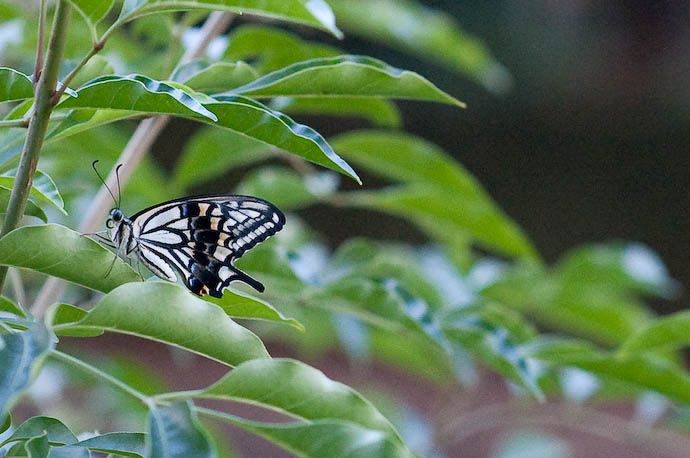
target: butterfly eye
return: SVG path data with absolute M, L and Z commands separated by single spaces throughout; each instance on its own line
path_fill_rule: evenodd
M 123 218 L 123 214 L 119 209 L 115 209 L 112 213 L 112 219 L 116 222 L 118 222 L 122 220 Z
M 111 218 L 107 219 L 105 224 L 108 229 L 112 229 L 114 226 L 114 222 Z

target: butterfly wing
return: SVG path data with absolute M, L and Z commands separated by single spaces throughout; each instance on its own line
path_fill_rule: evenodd
M 248 250 L 277 232 L 285 225 L 285 217 L 276 207 L 264 200 L 249 196 L 221 195 L 190 197 L 166 202 L 141 211 L 131 218 L 139 246 L 138 253 L 143 262 L 156 274 L 171 281 L 176 281 L 175 270 L 182 275 L 185 285 L 193 292 L 199 295 L 209 294 L 221 298 L 223 289 L 233 280 L 243 281 L 259 291 L 265 290 L 262 284 L 234 266 L 233 262 Z

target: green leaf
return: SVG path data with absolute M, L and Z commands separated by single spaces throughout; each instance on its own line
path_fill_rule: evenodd
M 30 78 L 26 75 L 12 68 L 0 67 L 0 102 L 12 101 L 17 100 L 32 98 L 34 94 L 33 84 Z
M 30 329 L 20 332 L 0 333 L 5 345 L 0 350 L 0 366 L 2 370 L 0 374 L 0 416 L 4 416 L 14 399 L 29 383 L 35 368 L 46 353 L 54 344 L 48 331 L 42 323 L 38 322 L 31 325 Z
M 247 329 L 235 323 L 218 307 L 194 296 L 183 287 L 168 283 L 154 281 L 141 283 L 130 283 L 120 286 L 109 293 L 79 322 L 56 326 L 56 330 L 69 330 L 94 329 L 130 334 L 180 347 L 223 363 L 233 366 L 250 359 L 268 357 L 268 353 L 259 338 Z
M 172 188 L 177 189 L 187 189 L 197 187 L 209 180 L 219 176 L 233 168 L 261 161 L 271 156 L 272 146 L 249 137 L 227 130 L 211 127 L 199 129 L 186 143 L 182 155 L 172 175 Z
M 372 404 L 351 388 L 328 378 L 320 371 L 298 361 L 287 359 L 260 360 L 249 361 L 238 366 L 213 385 L 202 391 L 199 396 L 204 397 L 253 403 L 307 420 L 314 420 L 331 418 L 349 421 L 363 427 L 383 432 L 397 438 L 397 433 L 390 423 Z M 276 388 L 276 381 L 280 381 L 280 388 Z
M 639 355 L 624 360 L 598 349 L 589 343 L 581 340 L 552 338 L 539 341 L 532 344 L 529 352 L 531 357 L 560 366 L 573 366 L 599 375 L 613 378 L 639 388 L 649 389 L 684 403 L 690 402 L 690 378 L 685 369 L 655 355 Z
M 331 57 L 343 54 L 342 50 L 321 43 L 302 40 L 298 35 L 276 28 L 262 25 L 246 24 L 232 30 L 229 36 L 229 43 L 225 53 L 225 58 L 231 60 L 243 60 L 252 59 L 253 64 L 262 74 L 280 69 L 294 63 L 316 58 Z
M 67 213 L 64 209 L 64 202 L 60 194 L 54 181 L 46 174 L 37 170 L 34 175 L 32 187 L 30 193 L 31 196 L 39 200 L 52 205 L 66 215 Z M 0 177 L 0 186 L 7 188 L 12 188 L 15 180 L 16 169 L 1 176 Z
M 301 156 L 310 161 L 347 175 L 360 182 L 359 178 L 352 168 L 341 158 L 336 154 L 326 140 L 320 134 L 310 127 L 297 123 L 284 114 L 273 110 L 249 98 L 241 96 L 219 96 L 216 103 L 207 103 L 205 106 L 216 114 L 220 120 L 215 125 L 230 129 L 236 132 L 272 145 L 294 154 Z
M 250 65 L 242 61 L 234 62 L 210 62 L 202 60 L 196 60 L 188 63 L 177 69 L 170 79 L 183 84 L 197 91 L 209 94 L 224 92 L 244 85 L 256 79 L 259 75 Z
M 29 458 L 48 458 L 51 448 L 48 441 L 47 434 L 45 432 L 41 435 L 33 437 L 26 442 L 25 447 Z
M 280 167 L 263 167 L 251 173 L 240 183 L 237 189 L 238 194 L 255 196 L 260 197 L 269 201 L 284 211 L 291 210 L 307 206 L 316 202 L 318 198 L 314 193 L 310 192 L 305 183 L 306 178 L 304 178 L 291 169 Z
M 304 332 L 304 326 L 298 321 L 292 318 L 287 318 L 270 304 L 264 301 L 243 292 L 232 290 L 225 290 L 222 298 L 217 298 L 205 295 L 203 299 L 217 305 L 224 310 L 227 315 L 233 318 L 259 320 L 279 322 L 293 326 L 299 330 Z
M 85 20 L 91 32 L 93 42 L 96 43 L 97 39 L 96 24 L 106 15 L 113 5 L 114 0 L 69 0 L 78 12 Z
M 146 437 L 146 449 L 145 456 L 152 458 L 185 458 L 189 457 L 202 458 L 210 458 L 216 456 L 207 432 L 201 426 L 191 408 L 191 402 L 178 402 L 165 407 L 151 406 L 149 416 L 148 426 L 149 432 Z
M 33 201 L 27 199 L 27 203 L 24 214 L 26 215 L 33 216 L 42 220 L 47 223 L 48 219 L 47 216 L 41 208 L 36 205 Z M 7 187 L 0 186 L 0 210 L 1 208 L 0 214 L 4 214 L 5 209 L 8 208 L 11 193 L 11 189 Z
M 383 432 L 364 428 L 352 423 L 333 419 L 319 420 L 307 423 L 296 422 L 288 423 L 263 423 L 250 421 L 239 417 L 206 409 L 196 408 L 197 411 L 209 415 L 253 432 L 273 442 L 297 456 L 308 458 L 347 458 L 355 456 L 359 458 L 411 458 L 416 456 L 395 438 Z
M 656 319 L 624 341 L 619 350 L 619 357 L 626 358 L 642 353 L 658 350 L 677 350 L 690 344 L 690 311 L 682 311 Z
M 74 444 L 95 451 L 117 454 L 116 455 L 137 458 L 144 458 L 145 450 L 145 441 L 146 435 L 142 433 L 122 432 L 116 432 L 99 435 Z
M 288 114 L 295 115 L 305 114 L 342 117 L 361 117 L 378 126 L 385 127 L 401 127 L 402 123 L 401 115 L 395 104 L 387 100 L 376 98 L 368 98 L 364 97 L 354 98 L 297 98 L 281 97 L 273 100 L 271 104 L 272 108 Z
M 75 109 L 65 118 L 60 121 L 47 135 L 44 144 L 48 145 L 62 139 L 81 132 L 120 120 L 137 116 L 137 114 L 127 110 L 91 109 Z
M 28 226 L 15 229 L 0 240 L 0 264 L 31 269 L 69 281 L 98 291 L 107 292 L 124 283 L 140 280 L 138 274 L 122 260 L 116 259 L 114 254 L 89 238 L 64 226 L 53 224 L 38 226 Z M 106 278 L 105 274 L 113 261 L 115 262 L 112 270 Z
M 9 429 L 12 425 L 12 418 L 10 412 L 5 415 L 4 421 L 0 424 L 0 434 L 2 434 Z
M 153 113 L 204 117 L 216 121 L 217 117 L 191 95 L 183 90 L 166 83 L 154 80 L 143 75 L 132 74 L 124 76 L 104 76 L 91 81 L 77 91 L 78 97 L 68 97 L 55 108 L 102 108 L 135 111 L 141 113 Z
M 488 248 L 492 248 L 510 256 L 536 258 L 536 252 L 520 228 L 503 214 L 492 201 L 486 199 L 482 196 L 461 193 L 459 189 L 452 193 L 434 186 L 423 184 L 410 184 L 377 191 L 364 191 L 341 194 L 343 203 L 357 207 L 372 208 L 407 218 L 415 222 L 437 222 L 451 230 L 459 231 L 472 236 L 475 240 Z
M 113 66 L 110 63 L 107 58 L 97 54 L 91 57 L 84 67 L 77 73 L 71 83 L 72 86 L 77 88 L 95 79 L 104 75 L 110 75 L 115 73 Z
M 72 305 L 55 303 L 46 312 L 46 316 L 45 320 L 49 327 L 53 328 L 58 325 L 62 325 L 76 322 L 84 318 L 88 313 L 87 311 Z M 102 330 L 92 330 L 71 330 L 55 331 L 56 335 L 62 336 L 81 337 L 92 337 L 102 335 L 104 331 Z
M 442 91 L 423 77 L 415 73 L 390 66 L 379 60 L 364 56 L 345 55 L 336 57 L 315 59 L 296 63 L 266 75 L 249 84 L 232 90 L 227 94 L 240 94 L 256 97 L 274 97 L 278 96 L 327 98 L 332 97 L 376 97 L 432 101 L 465 107 L 463 103 Z
M 440 64 L 452 70 L 467 74 L 491 91 L 499 93 L 507 91 L 512 85 L 512 78 L 504 66 L 493 57 L 485 44 L 462 30 L 453 17 L 439 10 L 433 9 L 411 0 L 374 1 L 368 0 L 330 0 L 340 25 L 347 30 L 371 40 L 375 40 L 416 55 L 426 60 Z
M 3 296 L 0 296 L 0 311 L 10 313 L 18 316 L 24 318 L 28 318 L 26 314 L 22 308 L 9 299 Z
M 72 444 L 77 441 L 76 437 L 68 427 L 61 421 L 55 418 L 44 416 L 37 416 L 28 419 L 19 426 L 1 445 L 17 441 L 25 441 L 35 437 L 41 436 L 47 432 L 46 440 L 51 443 L 59 445 Z
M 451 341 L 467 349 L 492 368 L 502 375 L 522 386 L 539 399 L 545 398 L 538 384 L 539 372 L 535 370 L 536 364 L 526 355 L 522 345 L 532 339 L 536 333 L 517 313 L 494 304 L 488 304 L 474 307 L 467 307 L 453 312 L 444 318 L 443 331 L 446 337 Z
M 334 15 L 327 3 L 322 0 L 190 0 L 186 1 L 178 0 L 125 0 L 117 23 L 123 23 L 137 17 L 156 12 L 188 10 L 195 9 L 218 10 L 227 11 L 239 14 L 252 14 L 292 22 L 303 24 L 326 30 L 339 38 L 343 34 L 336 28 Z

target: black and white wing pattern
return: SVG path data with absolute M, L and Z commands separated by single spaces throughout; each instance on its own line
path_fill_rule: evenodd
M 176 281 L 176 271 L 180 273 L 186 286 L 193 292 L 202 296 L 208 294 L 215 297 L 221 297 L 224 289 L 233 280 L 243 281 L 262 293 L 265 288 L 262 284 L 234 266 L 234 261 L 239 258 L 248 250 L 282 229 L 285 223 L 285 216 L 273 204 L 255 197 L 236 195 L 213 195 L 191 197 L 170 201 L 142 210 L 131 218 L 133 236 L 137 243 L 137 255 L 157 275 L 170 281 Z

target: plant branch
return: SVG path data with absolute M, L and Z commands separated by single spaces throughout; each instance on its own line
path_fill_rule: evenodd
M 30 120 L 28 131 L 3 225 L 0 231 L 0 238 L 16 228 L 24 213 L 37 165 L 41 148 L 44 140 L 53 106 L 51 105 L 50 100 L 55 91 L 72 9 L 70 4 L 65 0 L 58 0 L 49 44 L 45 61 L 45 65 L 36 87 L 34 104 L 35 109 Z M 2 291 L 7 273 L 8 267 L 0 267 L 0 291 Z
M 123 382 L 117 379 L 95 367 L 79 359 L 56 350 L 51 350 L 49 356 L 57 360 L 68 364 L 107 382 L 111 385 L 119 390 L 136 398 L 146 405 L 149 403 L 149 397 Z
M 58 89 L 51 99 L 51 105 L 57 105 L 65 91 L 71 83 L 74 78 L 83 67 L 87 64 L 89 60 L 101 50 L 104 46 L 105 41 L 100 41 L 95 43 L 89 52 L 65 78 L 59 90 Z
M 47 6 L 46 5 L 46 0 L 41 0 L 40 3 L 37 45 L 35 68 L 34 67 L 33 80 L 34 84 L 38 83 L 43 67 L 43 51 L 45 44 L 45 35 L 46 13 Z
M 121 185 L 125 184 L 146 152 L 166 125 L 169 119 L 166 115 L 143 120 L 137 128 L 127 144 L 121 155 L 114 165 L 105 181 L 112 191 L 117 189 L 117 180 L 115 169 L 118 164 L 124 164 L 119 173 Z M 234 14 L 223 12 L 214 12 L 208 17 L 201 30 L 202 39 L 193 47 L 188 50 L 180 60 L 180 66 L 192 59 L 202 56 L 211 40 L 222 33 L 234 18 Z M 110 207 L 110 194 L 103 185 L 92 202 L 79 228 L 82 233 L 95 232 L 100 226 Z M 36 316 L 42 316 L 48 306 L 55 302 L 64 288 L 65 282 L 55 277 L 51 277 L 46 281 L 32 307 L 32 313 Z

